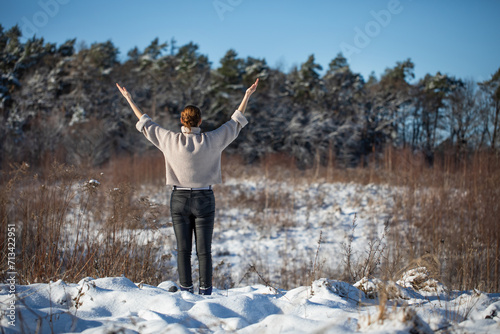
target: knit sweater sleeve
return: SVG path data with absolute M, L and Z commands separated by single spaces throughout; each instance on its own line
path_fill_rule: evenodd
M 228 145 L 236 139 L 240 132 L 243 127 L 249 123 L 243 114 L 240 111 L 236 110 L 233 114 L 230 120 L 215 130 L 207 133 L 213 140 L 219 151 L 223 151 Z
M 166 140 L 169 135 L 171 131 L 165 129 L 160 126 L 154 122 L 152 120 L 148 115 L 144 114 L 139 120 L 136 125 L 136 129 L 144 134 L 147 139 L 158 148 L 163 151 L 166 144 Z

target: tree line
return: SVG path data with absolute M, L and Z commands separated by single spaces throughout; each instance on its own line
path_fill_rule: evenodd
M 45 158 L 56 159 L 72 164 L 99 165 L 120 154 L 137 154 L 152 149 L 135 129 L 134 116 L 116 90 L 114 83 L 118 82 L 132 91 L 137 104 L 158 123 L 169 129 L 178 130 L 180 112 L 186 104 L 196 104 L 203 110 L 203 131 L 214 129 L 228 119 L 238 104 L 244 91 L 256 78 L 260 78 L 259 92 L 251 102 L 248 115 L 250 125 L 227 151 L 240 154 L 250 163 L 269 153 L 284 153 L 293 156 L 299 167 L 308 169 L 318 161 L 325 164 L 333 156 L 338 164 L 349 166 L 362 164 L 388 146 L 421 151 L 431 165 L 435 153 L 446 151 L 458 156 L 479 150 L 499 150 L 500 67 L 487 81 L 476 82 L 437 72 L 416 80 L 412 59 L 402 60 L 386 70 L 379 78 L 372 74 L 366 79 L 351 70 L 346 58 L 339 52 L 324 71 L 312 55 L 303 63 L 287 72 L 270 66 L 262 59 L 250 57 L 240 58 L 235 50 L 229 50 L 214 67 L 206 55 L 200 53 L 195 43 L 178 46 L 175 40 L 161 42 L 157 37 L 143 51 L 136 48 L 129 51 L 125 61 L 118 61 L 119 50 L 109 41 L 87 45 L 72 39 L 58 46 L 35 36 L 21 43 L 21 31 L 17 25 L 6 31 L 0 24 L 0 166 L 10 162 L 24 161 L 37 165 Z

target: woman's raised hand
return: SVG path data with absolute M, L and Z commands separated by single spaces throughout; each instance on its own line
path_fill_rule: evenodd
M 117 87 L 121 93 L 126 99 L 132 109 L 139 120 L 141 118 L 143 114 L 142 112 L 132 99 L 131 94 L 127 91 L 125 87 L 121 87 L 117 82 L 116 85 Z
M 116 85 L 119 90 L 124 97 L 128 100 L 132 98 L 130 93 L 127 91 L 125 87 L 120 87 L 120 86 L 117 82 Z
M 256 91 L 258 85 L 259 79 L 257 78 L 254 84 L 247 89 L 246 91 L 246 95 L 249 96 Z
M 258 85 L 259 79 L 257 78 L 254 84 L 247 89 L 245 94 L 242 100 L 238 109 L 240 112 L 244 113 L 246 109 L 248 101 L 250 97 L 256 90 Z

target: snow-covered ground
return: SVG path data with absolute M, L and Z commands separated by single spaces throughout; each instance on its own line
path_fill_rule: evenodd
M 363 292 L 346 283 L 325 279 L 315 280 L 311 286 L 298 287 L 287 291 L 276 291 L 263 285 L 254 285 L 226 290 L 216 290 L 212 296 L 202 296 L 185 292 L 169 292 L 175 283 L 167 281 L 155 286 L 136 284 L 124 277 L 111 277 L 96 279 L 87 278 L 77 283 L 69 284 L 59 281 L 48 284 L 36 284 L 16 287 L 17 293 L 15 326 L 9 326 L 9 318 L 3 315 L 1 325 L 7 332 L 30 333 L 203 333 L 352 333 L 356 332 L 379 333 L 432 333 L 436 331 L 459 333 L 500 333 L 500 294 L 484 294 L 477 292 L 450 293 L 446 294 L 420 293 L 410 288 L 398 287 L 399 297 L 393 297 L 382 313 L 377 300 L 366 298 Z M 6 285 L 1 287 L 0 299 L 3 306 L 7 305 Z
M 402 190 L 384 185 L 345 183 L 272 182 L 263 178 L 254 179 L 229 179 L 214 189 L 217 208 L 212 250 L 214 266 L 224 262 L 223 268 L 229 268 L 232 283 L 261 283 L 257 275 L 247 276 L 249 266 L 254 265 L 270 280 L 274 282 L 282 281 L 282 268 L 302 270 L 314 261 L 323 268 L 328 268 L 329 272 L 341 272 L 344 265 L 344 255 L 347 244 L 351 246 L 353 263 L 366 257 L 370 243 L 384 242 L 385 224 L 390 218 L 394 197 Z M 172 227 L 165 226 L 155 231 L 144 231 L 144 243 L 154 243 L 163 250 L 159 253 L 175 254 L 175 240 Z M 159 191 L 150 198 L 152 202 L 168 205 L 168 191 Z M 143 189 L 141 195 L 151 195 L 148 189 Z M 170 264 L 175 268 L 175 255 Z M 193 265 L 196 266 L 195 254 L 193 254 Z M 318 243 L 321 236 L 321 241 L 318 252 Z M 192 273 L 196 276 L 196 270 Z
M 408 271 L 394 282 L 386 282 L 375 279 L 363 279 L 353 285 L 320 275 L 327 273 L 341 273 L 344 263 L 346 245 L 350 245 L 354 262 L 366 257 L 368 245 L 378 241 L 383 247 L 386 222 L 390 217 L 394 196 L 399 196 L 403 190 L 381 185 L 366 185 L 339 183 L 272 182 L 262 179 L 229 179 L 215 189 L 218 209 L 213 244 L 214 266 L 218 266 L 217 278 L 219 283 L 211 297 L 176 291 L 175 277 L 156 286 L 131 281 L 125 277 L 86 278 L 77 283 L 60 281 L 22 286 L 0 285 L 1 326 L 5 332 L 32 333 L 194 333 L 230 332 L 253 333 L 429 333 L 436 332 L 471 333 L 500 333 L 500 294 L 488 294 L 477 291 L 451 291 L 432 278 L 425 268 L 416 268 Z M 133 231 L 160 249 L 160 254 L 175 254 L 174 233 L 164 217 L 158 230 Z M 290 284 L 284 289 L 283 267 L 289 271 L 304 269 L 311 272 L 315 269 L 314 280 L 301 286 Z M 143 195 L 148 195 L 153 203 L 168 204 L 167 190 L 153 194 L 145 188 Z M 171 265 L 175 267 L 175 256 L 171 256 Z M 194 275 L 197 263 L 193 254 Z M 15 289 L 16 299 L 10 294 Z

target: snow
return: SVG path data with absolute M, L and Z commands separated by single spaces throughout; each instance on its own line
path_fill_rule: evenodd
M 88 181 L 88 184 L 95 187 L 95 186 L 99 186 L 100 184 L 100 182 L 98 180 L 92 179 Z
M 331 268 L 343 268 L 343 245 L 350 240 L 354 260 L 365 257 L 367 244 L 375 238 L 383 248 L 385 228 L 394 196 L 400 193 L 402 189 L 381 185 L 363 185 L 347 183 L 276 183 L 255 179 L 227 179 L 224 184 L 215 188 L 216 197 L 223 208 L 225 200 L 233 204 L 232 208 L 217 212 L 213 245 L 214 267 L 224 261 L 234 287 L 216 286 L 211 297 L 179 291 L 176 281 L 165 281 L 155 286 L 131 281 L 126 277 L 86 278 L 77 283 L 60 281 L 16 286 L 16 309 L 15 326 L 9 325 L 8 308 L 12 301 L 12 285 L 0 285 L 0 309 L 3 315 L 0 324 L 7 333 L 37 332 L 44 333 L 295 333 L 431 333 L 436 331 L 458 333 L 500 333 L 500 295 L 478 291 L 451 291 L 435 279 L 425 267 L 410 268 L 395 282 L 365 277 L 353 285 L 329 278 L 320 278 L 301 286 L 292 286 L 286 290 L 280 288 L 280 270 L 284 265 L 309 266 L 313 261 Z M 135 236 L 168 254 L 175 253 L 172 228 L 161 218 L 163 226 L 153 230 L 134 230 Z M 151 189 L 143 189 L 139 196 L 149 196 L 151 203 L 168 204 L 165 189 L 151 195 Z M 261 263 L 267 283 L 255 275 L 248 275 L 250 265 Z M 260 195 L 267 193 L 284 197 L 276 206 L 277 197 L 269 198 L 269 207 L 262 208 Z M 96 188 L 101 182 L 92 178 L 87 184 Z M 230 198 L 245 198 L 241 204 L 235 204 Z M 175 256 L 171 256 L 171 265 L 175 267 Z M 251 206 L 256 201 L 258 210 Z M 255 224 L 260 218 L 263 224 Z
M 309 263 L 315 256 L 318 246 L 318 242 L 321 234 L 321 242 L 318 263 L 323 263 L 330 268 L 341 268 L 346 238 L 352 236 L 353 258 L 364 257 L 367 243 L 374 238 L 382 239 L 384 232 L 384 225 L 391 207 L 394 190 L 384 186 L 374 185 L 361 186 L 356 184 L 336 183 L 287 184 L 273 184 L 255 181 L 226 180 L 224 191 L 237 198 L 243 194 L 249 194 L 263 192 L 265 187 L 267 192 L 289 199 L 282 206 L 261 211 L 250 208 L 244 204 L 219 214 L 214 232 L 214 262 L 224 261 L 232 266 L 233 281 L 238 282 L 246 274 L 248 266 L 257 262 L 265 263 L 272 279 L 279 279 L 281 268 L 293 259 L 295 263 Z M 259 224 L 251 223 L 262 219 L 268 223 Z M 356 227 L 353 231 L 353 222 Z
M 169 292 L 176 283 L 168 281 L 156 286 L 134 283 L 125 277 L 108 277 L 98 279 L 86 278 L 77 283 L 66 283 L 60 280 L 46 284 L 33 284 L 26 286 L 17 286 L 17 327 L 8 326 L 6 318 L 2 318 L 2 326 L 12 333 L 34 332 L 39 325 L 42 333 L 108 333 L 112 332 L 129 333 L 194 333 L 198 332 L 217 333 L 235 332 L 242 333 L 352 333 L 356 332 L 373 333 L 431 333 L 440 328 L 454 329 L 458 332 L 493 333 L 500 331 L 500 294 L 460 293 L 455 297 L 440 295 L 424 297 L 413 291 L 413 297 L 405 300 L 405 304 L 396 307 L 388 305 L 381 316 L 379 307 L 374 300 L 366 298 L 362 291 L 347 283 L 323 278 L 315 281 L 309 286 L 304 286 L 285 291 L 276 291 L 263 285 L 254 285 L 224 290 L 215 289 L 212 296 L 202 296 L 183 291 Z M 6 304 L 6 286 L 2 286 L 0 294 L 2 305 Z M 467 319 L 459 318 L 467 313 Z

